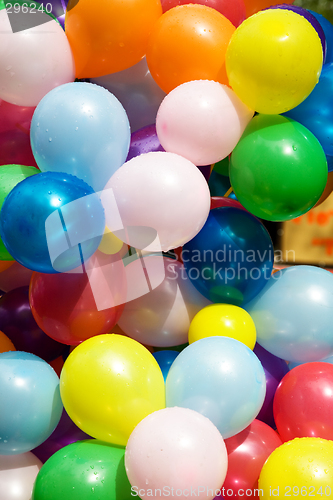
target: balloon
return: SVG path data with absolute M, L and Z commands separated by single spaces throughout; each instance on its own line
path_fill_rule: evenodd
M 0 133 L 0 165 L 16 164 L 37 167 L 35 160 L 32 153 L 30 142 L 29 132 L 25 132 L 13 129 L 5 132 Z
M 333 26 L 331 22 L 323 16 L 320 14 L 311 10 L 307 10 L 318 20 L 322 27 L 325 35 L 326 43 L 326 57 L 325 64 L 333 62 Z
M 128 151 L 130 139 L 130 130 L 127 116 L 122 106 L 116 98 L 106 90 L 96 85 L 79 82 L 65 85 L 53 90 L 39 103 L 34 114 L 31 125 L 31 139 L 32 149 L 37 163 L 42 171 L 66 172 L 83 180 L 96 191 L 103 189 L 108 180 L 117 169 L 125 162 Z
M 0 353 L 5 352 L 11 351 L 15 351 L 16 349 L 14 345 L 10 339 L 1 331 L 0 332 Z
M 265 373 L 266 383 L 266 393 L 264 402 L 256 418 L 261 421 L 275 428 L 275 423 L 273 413 L 273 401 L 276 390 L 283 377 L 288 373 L 290 365 L 287 365 L 286 361 L 279 358 L 267 351 L 257 343 L 252 351 L 255 353 L 262 365 Z
M 333 445 L 332 441 L 309 437 L 310 438 L 295 439 L 286 443 L 274 450 L 264 465 L 259 478 L 259 487 L 262 491 L 260 497 L 264 500 L 271 499 L 273 495 L 282 498 L 286 498 L 290 496 L 309 496 L 318 500 L 324 497 L 330 497 L 333 486 Z
M 36 271 L 47 273 L 64 272 L 74 269 L 90 258 L 97 248 L 103 235 L 105 224 L 104 211 L 99 198 L 90 186 L 83 181 L 69 174 L 54 172 L 44 172 L 26 179 L 14 188 L 7 197 L 2 207 L 0 221 L 0 232 L 3 243 L 10 254 L 22 265 Z M 61 213 L 63 222 L 60 217 L 59 210 Z M 70 246 L 66 238 L 69 238 Z
M 229 2 L 225 0 L 195 0 L 195 2 L 190 2 L 193 3 L 203 5 L 210 7 L 216 10 L 226 17 L 236 27 L 243 22 L 246 16 L 244 0 L 236 0 Z M 163 12 L 165 12 L 176 6 L 190 3 L 186 0 L 163 0 L 161 1 Z
M 15 261 L 11 261 L 11 267 L 0 272 L 0 290 L 7 292 L 23 286 L 28 286 L 30 282 L 32 274 L 31 270 L 26 268 L 17 262 Z M 1 262 L 5 263 L 9 261 L 0 261 L 1 266 Z
M 190 160 L 196 165 L 205 165 L 217 162 L 229 155 L 235 147 L 249 122 L 253 116 L 253 111 L 243 104 L 234 92 L 228 87 L 212 81 L 202 80 L 187 82 L 171 91 L 163 100 L 157 114 L 156 121 L 157 134 L 162 146 L 166 151 L 178 154 Z
M 252 109 L 262 114 L 277 114 L 285 112 L 300 104 L 311 92 L 317 83 L 322 68 L 323 54 L 321 43 L 318 35 L 313 27 L 307 20 L 291 11 L 275 9 L 261 12 L 243 22 L 237 29 L 229 44 L 226 55 L 226 68 L 230 85 L 242 101 Z
M 164 263 L 165 277 L 161 284 L 154 289 L 134 300 L 128 299 L 123 312 L 118 322 L 119 326 L 128 336 L 145 345 L 161 347 L 170 347 L 188 342 L 188 329 L 193 318 L 203 307 L 208 305 L 209 301 L 198 292 L 187 277 L 184 266 L 175 260 L 164 258 L 162 264 Z M 145 264 L 149 271 L 149 279 L 151 283 L 157 281 L 160 273 L 161 257 L 157 256 L 150 256 L 145 259 Z M 129 273 L 134 275 L 139 272 L 142 267 L 142 260 L 136 260 L 127 267 Z M 129 294 L 134 292 L 129 288 Z
M 110 91 L 122 104 L 128 116 L 132 132 L 136 131 L 155 122 L 158 108 L 163 99 L 165 94 L 156 83 L 151 75 L 147 65 L 146 58 L 144 58 L 133 66 L 120 72 L 115 73 L 98 78 L 91 79 L 91 82 L 99 85 Z
M 19 130 L 25 133 L 29 134 L 30 126 L 35 107 L 17 106 L 7 102 L 0 99 L 0 133 L 15 130 Z
M 146 56 L 149 70 L 156 83 L 167 93 L 176 87 L 183 83 L 195 80 L 213 80 L 228 84 L 225 67 L 225 56 L 228 44 L 235 28 L 229 20 L 214 9 L 203 5 L 188 4 L 176 7 L 166 12 L 155 24 L 148 44 Z
M 0 419 L 0 455 L 12 455 L 24 453 L 31 450 L 46 440 L 51 434 L 59 422 L 63 408 L 60 397 L 59 388 L 59 379 L 52 368 L 42 359 L 32 354 L 18 351 L 0 353 L 0 391 L 2 401 Z
M 326 159 L 323 149 L 313 134 L 302 125 L 292 119 L 277 115 L 273 116 L 257 115 L 251 122 L 231 155 L 230 172 L 230 181 L 236 196 L 240 203 L 253 214 L 266 220 L 277 221 L 283 221 L 293 219 L 307 212 L 317 203 L 325 188 L 328 172 Z
M 245 210 L 240 203 L 236 200 L 232 198 L 228 198 L 216 196 L 211 198 L 211 210 L 215 209 L 216 208 L 227 207 L 240 209 Z
M 211 173 L 208 184 L 209 186 L 210 192 L 212 197 L 224 197 L 224 196 L 229 190 L 231 186 L 230 182 L 229 175 L 222 175 L 218 173 L 213 170 Z
M 329 170 L 328 174 L 328 178 L 326 186 L 323 193 L 320 198 L 316 204 L 314 208 L 320 205 L 329 197 L 333 190 L 333 172 Z
M 222 489 L 222 494 L 228 490 L 232 490 L 234 495 L 227 495 L 235 499 L 242 499 L 246 493 L 246 498 L 258 498 L 258 481 L 261 469 L 267 459 L 275 449 L 282 445 L 282 441 L 274 430 L 264 423 L 254 418 L 252 423 L 245 429 L 241 432 L 225 440 L 228 456 L 228 471 Z
M 190 279 L 199 292 L 213 302 L 220 302 L 229 303 L 239 306 L 249 301 L 259 293 L 270 278 L 273 265 L 273 248 L 269 234 L 260 221 L 244 210 L 228 207 L 212 209 L 203 230 L 184 246 L 182 254 L 186 271 Z
M 333 430 L 331 417 L 333 409 L 332 399 L 333 387 L 333 367 L 331 364 L 322 362 L 304 363 L 292 369 L 281 381 L 276 391 L 274 399 L 274 417 L 278 431 L 283 441 L 288 441 L 297 437 L 319 437 L 325 439 L 332 439 L 333 435 Z
M 120 335 L 110 334 L 90 338 L 74 349 L 65 362 L 61 375 L 61 395 L 66 411 L 75 424 L 85 432 L 97 439 L 125 446 L 129 436 L 137 424 L 149 414 L 160 409 L 165 406 L 164 382 L 162 373 L 156 361 L 147 349 L 134 340 Z
M 18 455 L 8 456 L 0 456 L 0 484 L 1 500 L 27 500 L 31 498 L 32 491 L 34 482 L 39 471 L 42 466 L 41 462 L 32 452 L 29 452 Z
M 258 359 L 249 348 L 242 343 L 234 339 L 226 337 L 209 337 L 197 341 L 185 348 L 177 357 L 171 367 L 166 382 L 166 401 L 168 407 L 176 406 L 190 408 L 208 417 L 216 426 L 224 438 L 231 437 L 244 429 L 251 423 L 258 413 L 263 403 L 265 395 L 265 378 L 264 371 Z
M 178 498 L 185 499 L 193 490 L 198 498 L 210 500 L 214 498 L 225 478 L 228 463 L 226 449 L 222 436 L 212 422 L 202 415 L 192 410 L 185 408 L 165 408 L 148 416 L 138 424 L 132 433 L 126 446 L 125 459 L 125 464 L 127 475 L 132 486 L 131 490 L 139 494 L 142 500 L 156 495 L 156 491 L 171 492 L 175 491 Z
M 333 284 L 333 275 L 327 271 L 314 266 L 294 266 L 274 273 L 265 287 L 246 307 L 256 326 L 258 343 L 267 350 L 276 356 L 290 361 L 303 362 L 316 361 L 333 354 L 333 334 L 330 326 L 333 319 L 331 311 Z
M 17 350 L 32 353 L 48 362 L 52 361 L 62 354 L 66 349 L 65 345 L 54 341 L 39 328 L 32 314 L 29 303 L 29 286 L 18 288 L 7 293 L 0 298 L 0 330 L 4 332 L 14 344 Z
M 126 4 L 120 0 L 110 3 L 103 0 L 95 0 L 93 9 L 90 0 L 80 0 L 80 2 L 71 2 L 72 9 L 66 11 L 65 26 L 66 32 L 74 55 L 77 78 L 90 78 L 103 76 L 129 68 L 140 61 L 145 56 L 149 36 L 154 25 L 163 12 L 159 0 L 136 0 Z
M 49 22 L 13 33 L 6 10 L 0 10 L 1 47 L 0 52 L 0 98 L 13 104 L 21 106 L 36 106 L 41 99 L 50 91 L 56 87 L 74 80 L 74 61 L 68 40 L 62 28 L 57 21 L 50 18 Z
M 71 444 L 60 450 L 56 453 L 45 463 L 37 476 L 33 491 L 32 500 L 84 500 L 103 499 L 111 498 L 115 500 L 126 500 L 130 498 L 131 492 L 131 487 L 126 475 L 124 464 L 125 448 L 111 446 L 103 442 L 94 440 L 86 440 Z
M 30 301 L 32 313 L 38 325 L 53 339 L 66 344 L 77 345 L 86 339 L 102 333 L 108 333 L 118 321 L 122 313 L 126 297 L 126 279 L 123 261 L 117 256 L 106 256 L 98 251 L 86 265 L 86 272 L 78 274 L 66 273 L 54 274 L 34 273 L 31 280 L 30 289 Z M 99 295 L 96 296 L 94 282 L 99 288 Z M 103 276 L 104 268 L 108 270 L 104 274 L 107 280 L 106 285 Z M 101 295 L 103 295 L 104 303 L 100 304 Z
M 16 261 L 0 261 L 0 273 L 1 273 L 6 270 L 10 268 L 14 263 Z
M 219 174 L 224 176 L 228 176 L 229 174 L 229 170 L 230 158 L 229 156 L 214 164 L 213 167 L 212 171 L 214 171 Z
M 245 310 L 233 305 L 225 304 L 212 304 L 200 310 L 193 319 L 190 325 L 188 336 L 190 344 L 202 338 L 214 336 L 223 336 L 233 338 L 243 343 L 248 347 L 253 350 L 256 342 L 256 331 L 255 326 L 251 317 Z
M 200 231 L 208 216 L 210 203 L 210 194 L 206 180 L 194 164 L 177 154 L 161 152 L 151 152 L 132 159 L 121 167 L 105 186 L 105 192 L 101 202 L 106 206 L 106 202 L 110 196 L 108 190 L 112 189 L 117 205 L 122 223 L 125 228 L 129 227 L 140 228 L 146 227 L 157 234 L 157 238 L 148 246 L 145 242 L 145 231 L 141 229 L 139 240 L 142 240 L 141 244 L 131 245 L 137 248 L 145 248 L 152 251 L 166 251 L 180 246 L 191 239 Z M 111 228 L 112 215 L 106 211 L 106 224 Z
M 246 17 L 249 17 L 261 10 L 271 6 L 276 5 L 281 3 L 281 0 L 244 0 L 245 5 L 246 9 Z M 283 3 L 288 4 L 292 4 L 294 0 L 287 0 Z
M 5 199 L 15 186 L 23 180 L 36 174 L 40 172 L 39 170 L 35 168 L 30 166 L 16 165 L 5 165 L 0 167 L 0 210 L 2 207 Z M 0 260 L 13 260 L 13 258 L 6 248 L 4 244 L 0 238 Z
M 178 351 L 170 350 L 161 350 L 163 351 L 154 352 L 153 355 L 156 360 L 158 363 L 162 372 L 164 379 L 165 382 L 171 366 L 174 360 L 175 360 L 179 353 Z
M 132 133 L 129 151 L 126 162 L 135 157 L 151 152 L 165 151 L 161 145 L 159 139 L 157 135 L 155 123 L 145 127 Z
M 303 362 L 289 362 L 288 365 L 289 370 L 291 370 L 297 366 L 304 364 Z M 321 362 L 323 362 L 333 364 L 333 355 L 326 357 L 319 360 Z

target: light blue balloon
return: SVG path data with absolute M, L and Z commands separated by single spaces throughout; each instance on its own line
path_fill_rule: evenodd
M 11 455 L 24 453 L 33 449 L 45 441 L 51 434 L 59 422 L 63 408 L 60 396 L 59 385 L 59 379 L 51 366 L 39 357 L 29 353 L 17 351 L 0 353 L 0 455 Z
M 289 370 L 291 370 L 297 366 L 304 364 L 303 362 L 291 362 L 288 364 Z M 328 364 L 333 364 L 333 355 L 329 356 L 329 357 L 319 360 L 321 362 L 330 363 Z
M 259 413 L 265 398 L 266 384 L 264 370 L 257 356 L 244 344 L 234 339 L 226 337 L 208 337 L 197 341 L 191 344 L 180 353 L 171 366 L 166 382 L 166 403 L 168 407 L 183 407 L 195 410 L 210 419 L 219 430 L 225 439 L 238 433 L 247 427 Z
M 245 307 L 254 321 L 257 332 L 257 343 L 276 356 L 294 362 L 308 362 L 320 360 L 333 354 L 333 275 L 329 272 L 314 266 L 294 266 L 273 274 L 267 284 L 259 294 L 250 302 Z
M 64 172 L 75 176 L 83 180 L 96 191 L 102 190 L 109 179 L 114 173 L 126 160 L 130 143 L 130 126 L 125 110 L 115 96 L 105 89 L 97 85 L 80 82 L 76 82 L 59 86 L 48 93 L 39 103 L 34 113 L 31 125 L 31 143 L 34 156 L 41 171 Z

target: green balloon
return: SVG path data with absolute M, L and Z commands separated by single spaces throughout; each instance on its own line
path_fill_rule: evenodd
M 31 166 L 13 165 L 5 165 L 0 167 L 0 211 L 5 199 L 10 192 L 18 183 L 31 176 L 40 173 L 40 170 L 36 168 Z M 0 237 L 0 259 L 5 261 L 14 260 L 5 247 Z
M 40 470 L 35 481 L 31 500 L 131 500 L 131 487 L 126 474 L 124 462 L 125 447 L 112 446 L 104 442 L 92 439 L 92 440 L 79 441 L 63 448 L 50 457 Z
M 213 169 L 216 172 L 221 175 L 228 176 L 229 176 L 229 165 L 230 161 L 229 160 L 229 156 L 227 156 L 227 157 L 220 161 L 214 164 Z
M 289 118 L 278 115 L 257 115 L 251 121 L 233 152 L 231 156 L 230 167 L 230 181 L 237 199 L 249 212 L 262 219 L 273 221 L 284 221 L 293 219 L 307 212 L 316 204 L 324 190 L 327 182 L 328 168 L 325 154 L 318 140 L 309 130 L 299 123 Z
M 3 0 L 0 0 L 0 11 L 5 8 L 5 4 Z

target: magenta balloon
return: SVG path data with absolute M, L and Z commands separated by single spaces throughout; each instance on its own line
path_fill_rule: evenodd
M 30 126 L 35 107 L 18 106 L 7 102 L 0 99 L 0 134 L 9 130 L 20 130 L 27 133 L 30 140 L 29 132 L 30 130 Z
M 0 165 L 13 165 L 11 164 L 19 165 L 32 166 L 37 167 L 37 165 L 31 149 L 29 132 L 24 132 L 18 129 L 13 129 L 0 133 Z

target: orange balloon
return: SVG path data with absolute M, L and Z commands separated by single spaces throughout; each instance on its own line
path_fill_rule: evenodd
M 74 56 L 77 78 L 90 78 L 103 76 L 112 73 L 121 71 L 134 65 L 142 59 L 145 55 L 149 36 L 153 26 L 162 14 L 161 0 L 133 0 L 129 1 L 117 0 L 70 0 L 67 9 L 65 21 L 65 30 Z
M 206 6 L 194 4 L 188 4 L 175 7 L 166 12 L 157 22 L 150 37 L 146 56 L 149 69 L 156 83 L 167 93 L 181 84 L 193 80 L 212 80 L 227 84 L 228 82 L 225 69 L 225 55 L 229 41 L 235 29 L 231 22 L 216 10 Z
M 246 9 L 246 17 L 250 17 L 251 16 L 259 11 L 275 5 L 286 4 L 293 4 L 295 0 L 282 0 L 284 1 L 278 0 L 244 0 L 245 5 Z
M 7 269 L 13 265 L 15 261 L 0 261 L 0 272 L 7 270 Z
M 11 340 L 1 331 L 0 332 L 0 353 L 11 351 L 16 351 L 16 349 Z
M 326 186 L 323 193 L 320 198 L 316 204 L 313 208 L 314 208 L 322 204 L 331 194 L 333 190 L 333 171 L 332 171 L 328 173 L 328 177 Z

